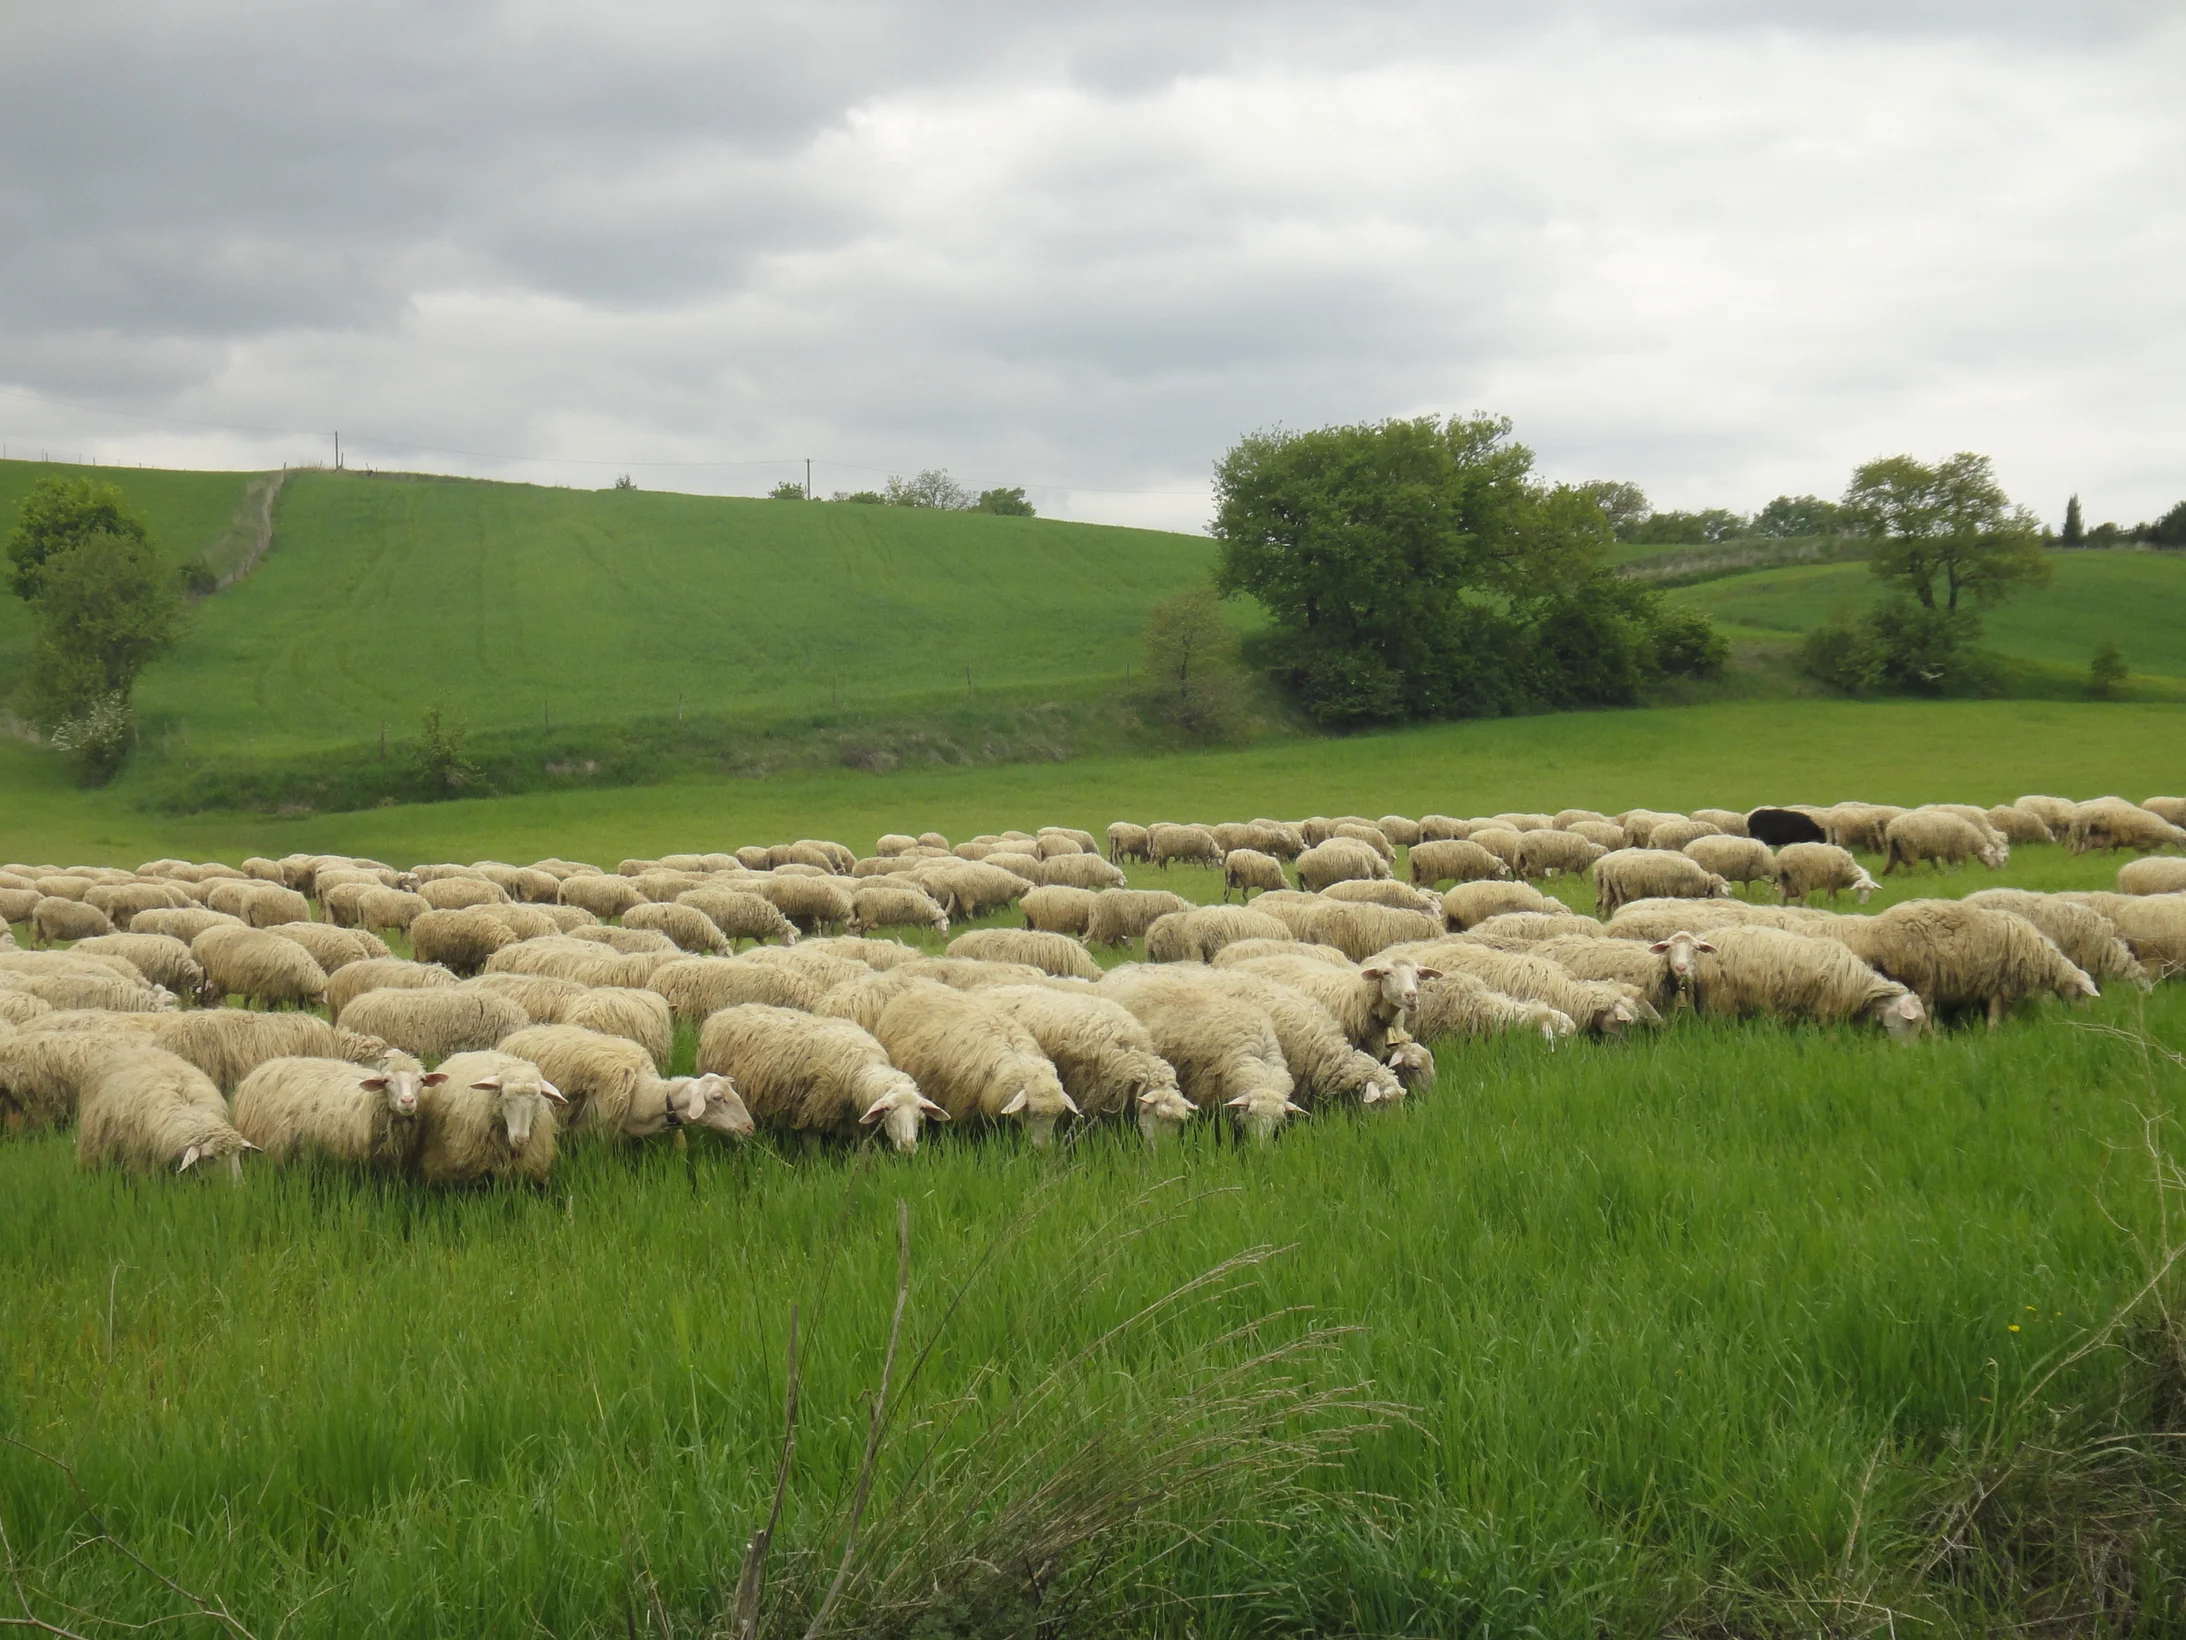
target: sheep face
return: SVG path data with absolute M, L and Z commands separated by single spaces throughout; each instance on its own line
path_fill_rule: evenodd
M 1062 1088 L 1059 1080 L 1051 1068 L 1029 1077 L 1002 1107 L 1001 1115 L 1018 1117 L 1023 1123 L 1030 1142 L 1038 1148 L 1052 1144 L 1055 1127 L 1063 1114 L 1080 1115 L 1079 1109 Z
M 1704 897 L 1727 899 L 1733 897 L 1732 886 L 1728 880 L 1711 872 L 1706 879 L 1707 891 Z
M 1404 1098 L 1407 1090 L 1403 1082 L 1390 1066 L 1377 1064 L 1374 1071 L 1370 1073 L 1360 1091 L 1359 1101 L 1362 1106 L 1399 1102 Z
M 1137 1123 L 1142 1134 L 1150 1143 L 1181 1132 L 1182 1127 L 1196 1114 L 1196 1109 L 1173 1084 L 1151 1085 L 1139 1088 L 1134 1101 Z
M 2010 844 L 1999 836 L 1983 845 L 1979 852 L 1978 857 L 1985 866 L 1994 871 L 2003 870 L 2008 863 L 2010 854 Z
M 1306 1115 L 1305 1109 L 1294 1102 L 1287 1093 L 1273 1088 L 1261 1088 L 1239 1095 L 1228 1102 L 1230 1108 L 1237 1112 L 1238 1125 L 1245 1135 L 1260 1144 L 1271 1142 L 1277 1131 L 1290 1115 Z
M 199 1143 L 190 1144 L 179 1157 L 176 1170 L 178 1174 L 187 1173 L 201 1162 L 220 1164 L 230 1180 L 240 1182 L 242 1175 L 242 1153 L 260 1151 L 261 1147 L 237 1134 L 231 1139 L 224 1135 Z
M 1910 1043 L 1919 1037 L 1927 1021 L 1926 1011 L 1918 996 L 1908 991 L 1901 995 L 1884 999 L 1873 1006 L 1872 1016 L 1894 1041 Z
M 1857 897 L 1858 903 L 1865 905 L 1879 885 L 1864 867 L 1857 867 L 1855 880 L 1851 886 Z
M 1361 969 L 1361 976 L 1378 984 L 1382 1003 L 1388 1009 L 1401 1014 L 1416 1010 L 1419 999 L 1419 985 L 1422 980 L 1441 977 L 1441 970 L 1420 968 L 1408 961 L 1399 960 L 1371 963 Z
M 861 1125 L 881 1125 L 889 1143 L 900 1154 L 915 1154 L 924 1119 L 946 1122 L 950 1119 L 945 1109 L 925 1097 L 910 1078 L 897 1073 L 871 1102 L 860 1120 Z
M 1387 1063 L 1401 1084 L 1408 1089 L 1417 1089 L 1430 1085 L 1435 1079 L 1436 1071 L 1432 1052 L 1413 1039 L 1392 1034 L 1387 1051 Z
M 553 1084 L 540 1077 L 492 1075 L 471 1084 L 474 1089 L 497 1093 L 504 1127 L 512 1149 L 521 1150 L 528 1144 L 539 1119 L 549 1101 L 566 1106 L 567 1100 Z
M 733 1138 L 747 1138 L 754 1132 L 755 1124 L 744 1102 L 727 1077 L 715 1072 L 693 1078 L 676 1078 L 671 1083 L 670 1104 L 679 1111 L 684 1124 L 709 1128 Z
M 421 1086 L 436 1085 L 446 1080 L 438 1075 L 428 1078 L 400 1070 L 368 1071 L 360 1077 L 359 1084 L 364 1090 L 381 1096 L 391 1117 L 402 1122 L 415 1118 L 418 1111 Z
M 1666 939 L 1649 945 L 1649 952 L 1667 958 L 1666 965 L 1677 990 L 1689 990 L 1693 982 L 1696 954 L 1715 954 L 1717 947 L 1689 931 L 1681 930 Z

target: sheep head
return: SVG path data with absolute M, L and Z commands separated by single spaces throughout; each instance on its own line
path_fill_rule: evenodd
M 1864 905 L 1879 885 L 1864 867 L 1855 867 L 1855 879 L 1851 886 L 1856 895 L 1859 903 Z
M 1151 1083 L 1140 1086 L 1136 1091 L 1133 1103 L 1137 1122 L 1142 1135 L 1150 1142 L 1175 1134 L 1196 1114 L 1196 1108 L 1181 1093 L 1172 1080 L 1165 1083 Z
M 1978 856 L 1982 864 L 1992 870 L 2003 870 L 2008 863 L 2010 854 L 2009 842 L 1999 837 L 1982 845 Z
M 1876 1022 L 1896 1041 L 1911 1042 L 1919 1036 L 1927 1023 L 1926 1009 L 1917 995 L 1908 990 L 1877 1002 L 1871 1011 Z
M 1290 1115 L 1307 1115 L 1305 1108 L 1294 1102 L 1287 1091 L 1271 1086 L 1254 1089 L 1229 1100 L 1227 1106 L 1238 1113 L 1236 1120 L 1244 1133 L 1258 1143 L 1270 1143 L 1278 1129 Z
M 1400 959 L 1371 961 L 1360 970 L 1361 977 L 1378 985 L 1381 1009 L 1399 1016 L 1418 1008 L 1419 984 L 1423 979 L 1440 978 L 1441 970 L 1422 969 L 1408 960 Z
M 1412 1089 L 1428 1086 L 1435 1079 L 1436 1069 L 1432 1053 L 1424 1045 L 1409 1037 L 1393 1031 L 1389 1038 L 1386 1062 L 1402 1084 Z
M 670 1084 L 669 1101 L 686 1125 L 706 1127 L 734 1138 L 747 1138 L 755 1131 L 755 1124 L 745 1104 L 728 1077 L 714 1072 L 692 1078 L 676 1078 Z
M 1677 990 L 1690 989 L 1694 978 L 1696 954 L 1715 954 L 1717 948 L 1701 937 L 1687 930 L 1679 930 L 1667 939 L 1655 942 L 1648 947 L 1650 953 L 1667 958 L 1666 966 Z
M 549 1102 L 565 1105 L 569 1102 L 554 1085 L 533 1069 L 528 1074 L 517 1072 L 491 1074 L 470 1084 L 472 1089 L 497 1095 L 501 1117 L 512 1149 L 520 1150 L 527 1146 L 535 1129 Z
M 1001 1108 L 1001 1115 L 1018 1117 L 1022 1120 L 1031 1143 L 1043 1147 L 1052 1143 L 1055 1126 L 1065 1112 L 1075 1117 L 1081 1112 L 1064 1090 L 1052 1066 L 1044 1063 L 1026 1073 L 1025 1079 Z
M 927 1119 L 945 1122 L 951 1119 L 944 1108 L 925 1097 L 910 1077 L 892 1072 L 884 1089 L 870 1103 L 860 1119 L 861 1125 L 881 1124 L 891 1146 L 901 1154 L 915 1153 L 923 1123 Z

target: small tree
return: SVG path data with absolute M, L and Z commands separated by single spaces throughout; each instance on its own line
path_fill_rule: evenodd
M 614 482 L 613 489 L 617 491 L 632 491 L 637 489 L 631 474 L 626 473 L 618 476 Z
M 2097 647 L 2091 661 L 2089 676 L 2089 691 L 2097 699 L 2109 699 L 2129 676 L 2127 664 L 2120 648 L 2114 639 L 2105 638 Z
M 2076 548 L 2085 545 L 2086 535 L 2080 500 L 2076 493 L 2069 497 L 2064 519 L 2058 538 L 2059 546 L 2067 548 Z
M 1222 614 L 1219 596 L 1212 587 L 1202 587 L 1160 602 L 1151 610 L 1142 638 L 1147 679 L 1147 706 L 1150 716 L 1198 740 L 1210 742 L 1234 737 L 1244 727 L 1244 681 L 1238 662 L 1239 639 Z
M 142 519 L 132 512 L 117 487 L 50 475 L 36 480 L 25 495 L 16 525 L 6 547 L 12 566 L 12 588 L 25 601 L 37 598 L 44 566 L 50 558 L 97 535 L 149 545 L 149 533 Z
M 75 716 L 94 702 L 117 693 L 126 705 L 143 668 L 174 645 L 183 628 L 182 602 L 176 580 L 152 548 L 139 538 L 95 533 L 46 557 L 37 569 L 38 594 L 34 602 L 37 636 L 32 665 L 33 683 L 45 711 L 56 720 Z
M 2042 552 L 2039 525 L 2022 509 L 2013 507 L 1996 481 L 1987 457 L 1964 451 L 1930 467 L 1908 456 L 1884 457 L 1857 468 L 1843 500 L 1847 523 L 1873 539 L 1870 570 L 1926 607 L 1958 612 L 1962 602 L 1978 607 L 1996 604 L 2021 587 L 2046 584 L 2052 571 Z
M 1630 481 L 1594 480 L 1577 485 L 1578 490 L 1596 502 L 1613 530 L 1621 538 L 1633 527 L 1646 521 L 1651 515 L 1651 505 L 1643 490 Z
M 1762 508 L 1751 520 L 1750 531 L 1753 535 L 1775 539 L 1789 539 L 1835 534 L 1841 526 L 1841 510 L 1837 504 L 1812 495 L 1793 496 L 1779 495 Z
M 975 510 L 989 514 L 1028 518 L 1036 516 L 1035 508 L 1027 501 L 1023 487 L 989 489 L 980 493 Z
M 801 501 L 807 499 L 803 485 L 794 479 L 785 479 L 774 486 L 768 493 L 769 499 L 796 501 Z
M 886 505 L 889 498 L 877 491 L 867 490 L 859 491 L 834 491 L 831 499 L 837 502 L 868 505 Z
M 2186 547 L 2186 501 L 2181 501 L 2145 530 L 2144 537 L 2149 544 L 2166 548 Z
M 893 474 L 886 481 L 885 498 L 890 505 L 941 510 L 967 510 L 974 504 L 971 494 L 944 470 L 935 469 L 920 472 L 909 480 Z
M 451 797 L 477 776 L 477 770 L 467 757 L 468 726 L 458 714 L 434 702 L 422 714 L 418 757 L 420 770 L 430 790 L 438 797 Z

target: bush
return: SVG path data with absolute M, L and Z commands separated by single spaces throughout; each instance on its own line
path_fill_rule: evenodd
M 181 566 L 178 572 L 178 578 L 185 593 L 192 598 L 202 598 L 210 595 L 217 590 L 218 584 L 217 578 L 210 565 L 202 559 L 192 559 Z
M 1806 672 L 1834 688 L 1853 696 L 1865 693 L 1881 680 L 1871 634 L 1863 623 L 1839 612 L 1830 616 L 1808 634 L 1802 646 L 1801 665 Z
M 114 691 L 89 702 L 78 712 L 54 725 L 49 744 L 74 764 L 79 783 L 88 787 L 104 786 L 111 780 L 125 758 L 135 718 L 127 696 Z
M 418 753 L 419 770 L 432 795 L 442 798 L 451 797 L 476 778 L 478 770 L 467 754 L 469 734 L 465 721 L 436 702 L 423 712 Z
M 783 480 L 775 485 L 768 493 L 768 499 L 780 500 L 800 501 L 808 499 L 803 485 L 795 480 Z
M 1035 508 L 1027 501 L 1023 487 L 995 488 L 981 492 L 974 510 L 994 515 L 1030 518 L 1036 516 Z
M 880 492 L 869 490 L 859 491 L 835 491 L 831 497 L 833 501 L 869 505 L 888 505 L 888 497 Z
M 1211 586 L 1177 595 L 1154 606 L 1144 630 L 1143 643 L 1147 680 L 1145 704 L 1148 717 L 1207 743 L 1236 738 L 1245 729 L 1245 680 L 1238 663 L 1239 640 L 1222 614 L 1219 596 Z
M 2114 640 L 2106 638 L 2096 649 L 2091 661 L 2089 677 L 2089 689 L 2094 698 L 2109 699 L 2130 675 L 2121 649 Z

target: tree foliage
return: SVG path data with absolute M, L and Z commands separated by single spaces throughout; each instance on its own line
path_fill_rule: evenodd
M 13 590 L 20 599 L 33 600 L 38 596 L 44 567 L 51 557 L 98 535 L 148 546 L 150 535 L 143 520 L 132 511 L 118 488 L 85 478 L 47 476 L 33 483 L 23 499 L 17 525 L 7 543 Z
M 2074 548 L 2083 546 L 2087 540 L 2080 500 L 2076 493 L 2069 497 L 2063 524 L 2058 535 L 2058 543 L 2061 547 Z
M 1334 724 L 1477 715 L 1543 706 L 1630 700 L 1672 660 L 1681 665 L 1694 653 L 1690 620 L 1667 645 L 1660 597 L 1610 574 L 1604 560 L 1614 537 L 1598 490 L 1546 485 L 1533 476 L 1533 456 L 1501 417 L 1404 420 L 1248 436 L 1225 455 L 1216 470 L 1217 587 L 1226 594 L 1247 593 L 1267 608 L 1273 629 L 1261 647 L 1313 717 Z M 1700 644 L 1702 666 L 1722 664 L 1721 646 Z
M 2089 679 L 2090 692 L 2097 698 L 2109 698 L 2129 678 L 2129 670 L 2121 649 L 2114 639 L 2105 638 L 2097 647 L 2091 659 Z
M 994 515 L 1030 518 L 1036 516 L 1035 507 L 1027 500 L 1023 487 L 991 488 L 980 493 L 974 510 Z
M 1963 451 L 1932 467 L 1909 456 L 1882 457 L 1857 468 L 1843 498 L 1847 524 L 1874 541 L 1870 569 L 1925 607 L 1958 612 L 1962 602 L 1976 608 L 1994 605 L 2021 587 L 2046 584 L 2052 571 L 2042 552 L 2040 527 L 2027 512 L 2010 504 L 1985 456 Z
M 1699 511 L 1668 511 L 1651 513 L 1644 518 L 1620 526 L 1617 531 L 1618 539 L 1631 544 L 1654 545 L 1698 545 L 1717 544 L 1737 538 L 1748 531 L 1749 521 L 1745 516 L 1724 508 L 1712 508 Z
M 56 720 L 73 716 L 95 701 L 116 694 L 126 703 L 143 668 L 173 645 L 183 629 L 183 605 L 176 583 L 151 545 L 137 536 L 94 533 L 49 555 L 40 565 L 34 606 L 37 635 L 32 667 L 35 688 L 48 715 Z
M 439 798 L 453 797 L 479 773 L 468 755 L 469 727 L 460 715 L 436 702 L 422 713 L 418 749 L 419 769 L 429 790 Z
M 884 496 L 889 505 L 940 510 L 968 510 L 975 504 L 972 495 L 945 470 L 929 469 L 907 479 L 893 474 L 886 481 Z
M 767 494 L 769 499 L 800 501 L 807 499 L 806 491 L 802 483 L 793 479 L 785 479 L 774 485 Z
M 1146 677 L 1145 703 L 1149 716 L 1198 740 L 1209 742 L 1232 738 L 1242 729 L 1245 716 L 1245 680 L 1239 664 L 1239 639 L 1223 616 L 1218 593 L 1211 587 L 1201 587 L 1155 604 L 1141 636 Z
M 1791 539 L 1836 534 L 1842 527 L 1842 510 L 1836 503 L 1811 495 L 1779 495 L 1757 512 L 1750 521 L 1749 530 L 1752 535 L 1773 539 Z

